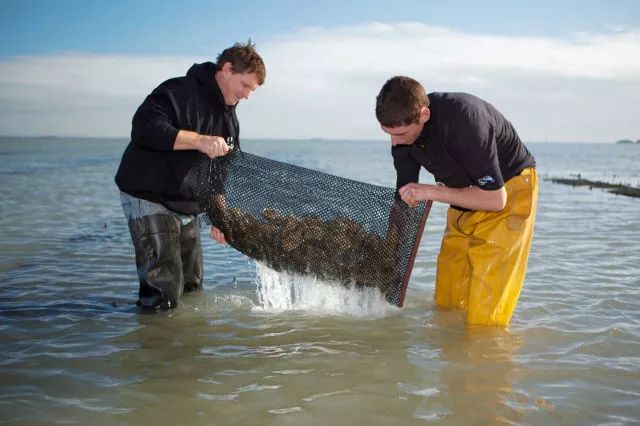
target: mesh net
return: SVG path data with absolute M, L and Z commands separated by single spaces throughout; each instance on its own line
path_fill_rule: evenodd
M 192 178 L 197 179 L 197 195 L 205 214 L 205 221 L 221 229 L 230 245 L 246 255 L 266 264 L 275 270 L 313 276 L 324 281 L 338 282 L 346 286 L 377 288 L 391 304 L 402 306 L 406 289 L 420 238 L 431 204 L 423 203 L 412 209 L 396 198 L 394 189 L 356 181 L 234 150 L 227 156 L 199 163 Z

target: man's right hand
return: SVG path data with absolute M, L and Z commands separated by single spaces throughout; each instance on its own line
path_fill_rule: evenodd
M 218 136 L 199 135 L 198 142 L 198 150 L 202 152 L 211 158 L 214 158 L 226 155 L 231 149 L 223 138 Z

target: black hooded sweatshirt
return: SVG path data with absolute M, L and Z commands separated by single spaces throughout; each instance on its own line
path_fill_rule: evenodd
M 118 170 L 115 177 L 115 181 L 120 190 L 136 197 L 160 204 L 179 213 L 196 215 L 201 212 L 192 179 L 186 178 L 198 161 L 209 160 L 206 155 L 196 150 L 174 151 L 173 147 L 179 130 L 189 130 L 201 134 L 233 138 L 236 150 L 239 146 L 239 125 L 235 111 L 235 105 L 226 105 L 221 91 L 215 79 L 216 65 L 210 62 L 194 64 L 188 71 L 186 76 L 171 79 L 162 83 L 148 96 L 135 113 L 132 122 L 131 140 L 124 153 Z

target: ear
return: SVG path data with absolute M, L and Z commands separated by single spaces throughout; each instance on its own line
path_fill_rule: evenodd
M 420 124 L 423 124 L 427 122 L 430 118 L 430 111 L 428 107 L 425 106 L 421 108 L 419 119 Z
M 227 76 L 232 73 L 232 69 L 233 70 L 231 62 L 225 62 L 222 67 L 222 70 L 225 75 L 226 76 Z

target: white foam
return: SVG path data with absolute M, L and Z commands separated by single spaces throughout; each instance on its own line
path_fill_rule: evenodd
M 358 289 L 353 286 L 347 287 L 337 282 L 325 282 L 313 277 L 275 271 L 264 264 L 256 262 L 256 271 L 258 304 L 254 309 L 258 311 L 271 312 L 298 311 L 307 311 L 324 314 L 352 316 L 362 318 L 378 318 L 390 315 L 396 312 L 398 308 L 388 303 L 382 294 L 375 288 L 368 288 Z

